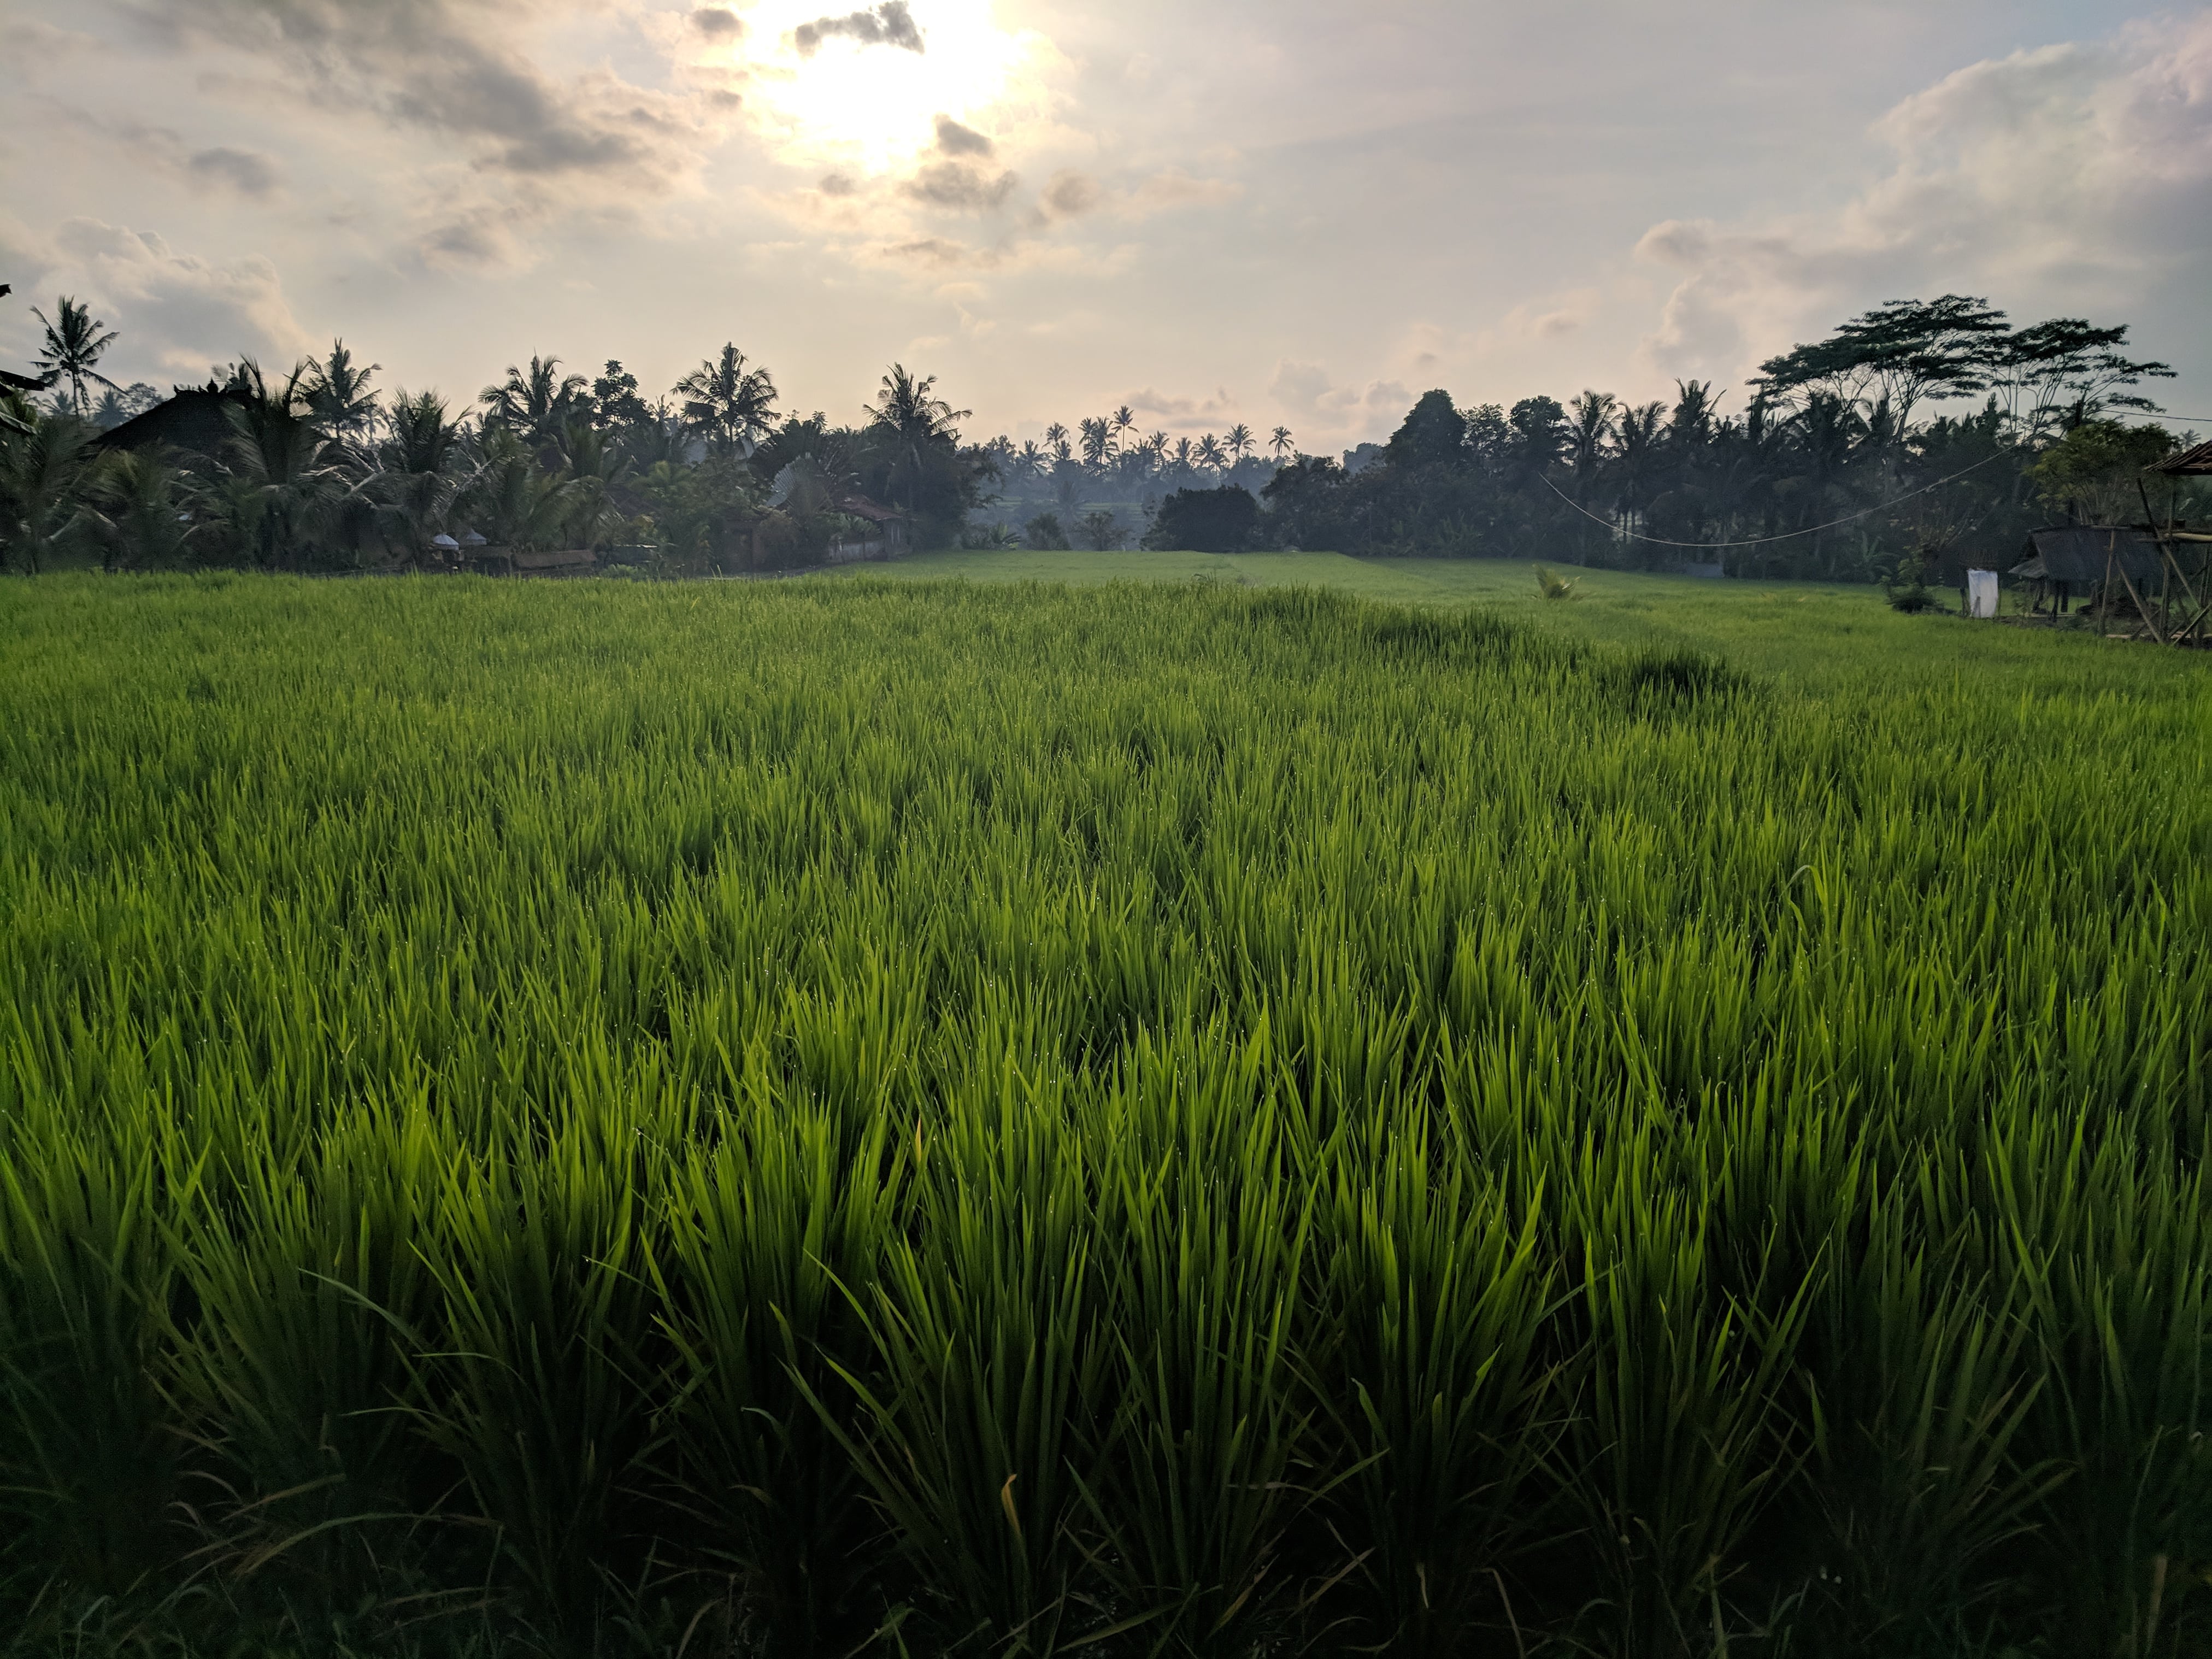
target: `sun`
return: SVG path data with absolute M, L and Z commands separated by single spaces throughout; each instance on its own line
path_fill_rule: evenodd
M 852 0 L 760 0 L 744 12 L 744 34 L 730 55 L 749 72 L 746 100 L 754 123 L 794 164 L 834 166 L 874 173 L 908 166 L 935 143 L 938 116 L 972 125 L 1030 101 L 1033 40 L 997 26 L 989 0 L 909 0 L 908 14 L 921 35 L 921 51 L 840 33 L 823 36 L 811 53 L 801 54 L 793 39 L 800 25 L 852 13 Z

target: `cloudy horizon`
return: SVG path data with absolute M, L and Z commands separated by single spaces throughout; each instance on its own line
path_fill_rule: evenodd
M 1883 300 L 1953 290 L 1985 296 L 2021 324 L 2058 314 L 2132 325 L 2131 350 L 2181 371 L 2148 391 L 2185 416 L 2212 406 L 2212 349 L 2202 320 L 2212 237 L 2212 8 L 1963 0 L 1934 15 L 1905 5 L 1569 3 L 1533 16 L 1492 4 L 1278 5 L 1194 15 L 1150 3 L 1101 12 L 1062 0 L 734 0 L 718 5 L 622 0 L 21 0 L 0 29 L 0 76 L 20 120 L 2 139 L 0 365 L 33 354 L 33 307 L 74 293 L 121 333 L 107 371 L 167 387 L 241 354 L 283 363 L 343 336 L 387 388 L 434 386 L 460 400 L 536 352 L 588 374 L 615 356 L 656 390 L 730 339 L 774 373 L 784 410 L 853 419 L 890 361 L 933 375 L 980 434 L 1024 436 L 1127 403 L 1146 430 L 1288 426 L 1316 453 L 1385 434 L 1430 386 L 1469 404 L 1595 386 L 1637 399 L 1668 395 L 1679 377 L 1741 386 L 1759 360 Z

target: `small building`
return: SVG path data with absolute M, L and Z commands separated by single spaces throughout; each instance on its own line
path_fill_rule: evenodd
M 866 534 L 832 541 L 828 550 L 827 562 L 833 564 L 895 558 L 903 556 L 909 549 L 910 535 L 906 515 L 859 494 L 848 494 L 833 501 L 833 510 L 866 523 L 871 527 Z
M 2005 573 L 2013 580 L 2035 585 L 2039 590 L 2038 605 L 2049 601 L 2063 615 L 2070 599 L 2085 596 L 2114 577 L 2124 577 L 2141 592 L 2162 585 L 2161 557 L 2157 543 L 2148 532 L 2131 526 L 2077 526 L 2042 528 L 2031 532 L 2028 556 Z
M 210 387 L 175 389 L 171 398 L 101 434 L 95 441 L 101 449 L 133 451 L 165 446 L 213 459 L 221 459 L 236 432 L 227 414 L 229 407 L 247 407 L 251 401 L 245 392 Z

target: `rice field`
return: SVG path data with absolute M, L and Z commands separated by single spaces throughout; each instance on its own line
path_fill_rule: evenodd
M 1636 645 L 1484 611 L 1239 585 L 328 583 L 213 577 L 0 584 L 0 1653 L 885 1655 L 2199 1655 L 2212 1650 L 2212 1455 L 2206 1451 L 2208 1060 L 2212 1060 L 2212 694 L 2197 660 L 2025 634 L 1963 662 L 1878 609 L 1849 647 Z

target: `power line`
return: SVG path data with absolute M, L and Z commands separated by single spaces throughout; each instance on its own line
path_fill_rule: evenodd
M 1963 470 L 1857 513 L 1820 525 L 1769 536 L 1725 542 L 1687 542 L 1648 536 L 1624 530 L 1575 502 L 1547 475 L 1542 479 L 1571 508 L 1624 538 L 1669 547 L 1698 550 L 1718 550 L 1765 544 L 1814 534 L 1863 519 L 1966 477 L 1996 460 L 2013 453 L 2007 450 L 1999 450 Z

